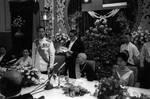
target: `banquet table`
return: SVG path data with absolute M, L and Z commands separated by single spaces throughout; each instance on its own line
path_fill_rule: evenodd
M 44 88 L 39 90 L 36 94 L 36 92 L 33 94 L 32 94 L 34 98 L 38 98 L 42 96 L 46 97 L 44 98 L 47 99 L 73 99 L 71 98 L 76 99 L 98 99 L 94 96 L 92 95 L 94 94 L 96 87 L 95 89 L 95 84 L 99 83 L 96 81 L 91 81 L 93 82 L 88 81 L 84 78 L 79 78 L 81 79 L 69 79 L 69 82 L 75 85 L 79 85 L 86 89 L 91 93 L 87 94 L 86 94 L 83 96 L 72 97 L 66 96 L 61 88 L 54 88 L 50 90 L 43 90 Z M 140 96 L 141 92 L 142 93 L 146 95 L 150 96 L 150 90 L 146 89 L 137 88 L 133 87 L 128 87 L 128 91 L 131 96 Z M 36 88 L 38 86 L 33 86 L 31 87 L 23 88 L 21 92 L 21 94 L 25 94 L 30 92 Z M 43 75 L 43 81 L 47 79 L 47 76 L 45 75 Z M 115 97 L 112 97 L 112 99 L 115 99 Z M 52 83 L 55 83 L 53 80 Z

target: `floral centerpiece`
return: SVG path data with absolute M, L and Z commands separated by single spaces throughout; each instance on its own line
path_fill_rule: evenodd
M 64 48 L 65 45 L 70 39 L 67 33 L 56 33 L 55 38 L 55 42 L 56 52 L 58 53 L 62 53 L 67 51 L 68 50 L 65 46 Z
M 150 32 L 147 30 L 143 30 L 142 27 L 138 27 L 137 31 L 134 31 L 130 34 L 132 34 L 133 42 L 135 44 L 139 47 L 139 50 L 141 48 L 143 44 L 149 40 Z
M 100 80 L 98 85 L 96 86 L 97 88 L 94 95 L 98 97 L 98 99 L 109 99 L 109 97 L 115 95 L 119 94 L 122 89 L 120 85 L 120 84 L 119 80 L 118 80 L 113 77 L 108 77 L 110 78 L 104 78 Z
M 31 69 L 33 70 L 24 70 L 24 72 L 22 72 L 22 73 L 24 77 L 23 82 L 23 86 L 27 87 L 25 86 L 31 86 L 37 84 L 39 84 L 39 72 L 35 69 Z
M 69 86 L 63 87 L 64 93 L 66 95 L 72 97 L 78 96 L 82 96 L 90 92 L 86 89 L 84 88 L 83 88 L 80 86 L 75 86 L 72 84 L 67 85 Z

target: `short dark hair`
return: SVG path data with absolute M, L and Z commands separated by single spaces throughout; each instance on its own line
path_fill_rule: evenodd
M 128 61 L 128 55 L 124 52 L 120 52 L 117 56 L 117 58 L 121 58 L 122 59 L 126 62 Z
M 38 26 L 40 27 L 37 27 L 37 31 L 39 31 L 39 29 L 44 29 L 44 30 L 46 29 L 42 26 Z
M 20 93 L 22 86 L 22 76 L 19 72 L 15 71 L 7 71 L 7 73 L 6 71 L 0 80 L 0 92 L 6 97 L 14 96 L 15 95 L 19 93 Z
M 8 48 L 4 45 L 0 45 L 0 48 L 5 48 L 6 51 L 7 49 Z
M 77 35 L 77 31 L 75 30 L 70 30 L 70 33 L 74 33 L 74 35 Z
M 124 34 L 127 35 L 131 37 L 132 36 L 131 33 L 128 32 Z

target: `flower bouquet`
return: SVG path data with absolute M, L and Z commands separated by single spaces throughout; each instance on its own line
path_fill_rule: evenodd
M 104 78 L 100 80 L 98 86 L 96 86 L 97 88 L 94 94 L 94 96 L 97 96 L 98 98 L 99 99 L 107 99 L 111 96 L 113 96 L 119 94 L 119 93 L 122 89 L 120 85 L 120 82 L 116 79 L 114 77 L 110 77 L 108 78 Z
M 66 33 L 56 33 L 55 38 L 55 42 L 57 42 L 63 44 L 69 41 L 70 40 L 68 34 Z
M 142 45 L 149 40 L 150 32 L 147 30 L 143 30 L 142 27 L 138 27 L 138 30 L 131 33 L 132 35 L 134 45 L 135 43 L 140 49 Z
M 69 50 L 67 49 L 69 48 L 64 47 L 64 46 L 70 39 L 68 35 L 69 34 L 63 33 L 56 33 L 55 37 L 55 41 L 56 49 L 57 53 L 63 53 Z
M 83 88 L 80 86 L 75 86 L 72 84 L 67 85 L 69 86 L 63 87 L 64 93 L 66 95 L 71 97 L 82 96 L 90 92 L 86 89 L 84 88 Z

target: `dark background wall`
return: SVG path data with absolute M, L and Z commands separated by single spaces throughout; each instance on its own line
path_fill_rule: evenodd
M 13 51 L 17 53 L 16 54 L 20 53 L 24 48 L 31 49 L 32 47 L 32 33 L 33 17 L 33 1 L 31 0 L 30 1 L 22 2 L 10 2 L 11 18 L 12 21 L 11 22 L 12 24 L 14 20 L 17 16 L 21 16 L 25 22 L 22 28 L 21 29 L 22 34 L 23 32 L 23 36 L 21 37 L 15 36 L 15 34 L 18 30 L 18 29 L 12 26 L 11 29 L 12 27 L 12 35 Z

